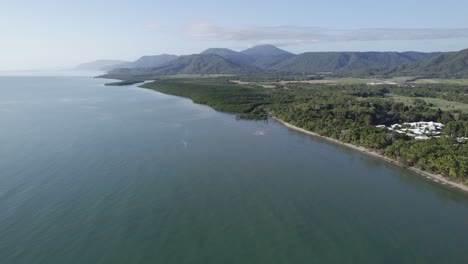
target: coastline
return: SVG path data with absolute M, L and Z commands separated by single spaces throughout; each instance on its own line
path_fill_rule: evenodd
M 274 116 L 270 113 L 268 113 L 269 117 L 289 128 L 305 134 L 324 139 L 326 141 L 341 145 L 368 155 L 380 159 L 411 171 L 434 182 L 443 186 L 454 188 L 468 193 L 468 185 L 452 181 L 446 178 L 440 174 L 436 174 L 419 169 L 415 167 L 406 165 L 398 161 L 388 157 L 375 151 L 359 146 L 348 143 L 343 142 L 329 137 L 323 136 L 317 133 L 309 131 L 301 127 L 295 126 L 280 119 Z M 136 86 L 140 88 L 144 88 L 167 94 L 174 96 L 187 98 L 195 102 L 189 97 L 167 93 L 139 85 L 138 86 Z M 221 111 L 215 109 L 211 106 L 204 103 L 196 103 L 206 105 L 212 108 L 217 111 Z
M 330 142 L 344 146 L 368 155 L 374 157 L 384 160 L 388 162 L 410 170 L 416 173 L 421 176 L 425 177 L 432 180 L 437 183 L 444 185 L 448 185 L 451 187 L 456 188 L 463 191 L 468 192 L 468 186 L 463 184 L 451 181 L 447 179 L 441 175 L 432 173 L 413 167 L 405 165 L 395 160 L 376 152 L 363 147 L 358 146 L 348 143 L 342 142 L 338 140 L 324 136 L 293 125 L 273 116 L 270 117 L 287 127 L 294 130 L 316 137 L 324 139 Z

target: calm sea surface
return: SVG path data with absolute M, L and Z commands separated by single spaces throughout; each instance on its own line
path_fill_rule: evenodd
M 208 107 L 194 104 L 189 100 L 131 86 L 123 87 L 104 87 L 105 80 L 82 77 L 5 77 L 0 77 L 0 263 L 42 264 L 107 263 L 209 264 L 214 263 L 258 264 L 295 263 L 468 263 L 468 195 L 438 184 L 391 164 L 290 130 L 276 122 L 239 121 L 232 115 L 217 112 Z

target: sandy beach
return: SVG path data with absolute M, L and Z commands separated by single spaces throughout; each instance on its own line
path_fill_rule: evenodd
M 281 123 L 287 127 L 294 130 L 313 136 L 321 138 L 334 143 L 339 144 L 374 157 L 376 157 L 397 165 L 408 169 L 414 172 L 423 177 L 429 178 L 435 182 L 444 185 L 449 185 L 452 187 L 468 192 L 468 186 L 463 184 L 451 181 L 439 174 L 430 173 L 426 171 L 421 170 L 417 168 L 405 165 L 393 159 L 387 157 L 381 154 L 363 147 L 358 146 L 347 143 L 342 142 L 338 140 L 320 135 L 318 134 L 299 127 L 293 125 L 273 116 L 272 117 L 273 119 Z

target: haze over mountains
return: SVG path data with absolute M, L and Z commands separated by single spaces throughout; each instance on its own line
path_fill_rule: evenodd
M 76 69 L 81 70 L 92 70 L 109 71 L 120 68 L 146 68 L 157 67 L 165 63 L 169 62 L 178 58 L 178 56 L 174 55 L 163 54 L 161 55 L 151 55 L 143 56 L 133 62 L 126 61 L 112 60 L 99 60 L 92 62 L 88 63 L 84 63 L 77 66 Z
M 91 62 L 83 63 L 79 65 L 75 68 L 76 70 L 95 71 L 106 71 L 114 69 L 113 67 L 117 65 L 122 65 L 126 63 L 130 63 L 130 62 L 119 60 L 97 60 Z
M 271 45 L 260 45 L 239 52 L 224 48 L 210 48 L 198 54 L 181 56 L 169 55 L 144 56 L 134 62 L 127 62 L 108 65 L 101 69 L 111 71 L 104 77 L 147 78 L 163 75 L 188 74 L 300 74 L 328 73 L 340 75 L 365 76 L 373 75 L 404 76 L 416 76 L 423 75 L 429 77 L 468 77 L 467 62 L 468 50 L 444 53 L 436 52 L 431 53 L 417 52 L 308 52 L 300 54 L 294 54 L 283 50 Z

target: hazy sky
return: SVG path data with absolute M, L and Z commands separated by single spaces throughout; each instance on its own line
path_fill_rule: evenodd
M 78 63 L 99 59 L 112 59 L 135 60 L 140 56 L 165 53 L 174 54 L 188 54 L 200 52 L 209 47 L 225 47 L 238 50 L 258 44 L 270 43 L 295 53 L 310 51 L 404 51 L 410 50 L 425 51 L 448 51 L 468 48 L 468 1 L 456 0 L 398 0 L 386 1 L 366 0 L 340 1 L 336 0 L 318 1 L 309 0 L 267 1 L 246 0 L 228 1 L 207 1 L 149 0 L 145 1 L 101 0 L 0 0 L 0 70 L 15 70 L 45 68 L 71 67 Z

